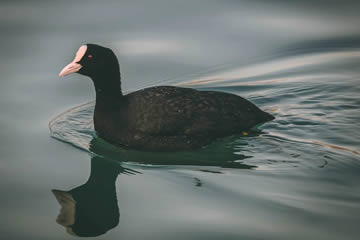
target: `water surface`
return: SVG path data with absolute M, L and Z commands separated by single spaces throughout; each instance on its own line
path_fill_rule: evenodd
M 5 239 L 73 239 L 63 226 L 69 220 L 60 215 L 60 207 L 51 189 L 66 199 L 62 191 L 69 191 L 78 204 L 77 221 L 73 226 L 73 232 L 83 236 L 96 236 L 102 239 L 353 239 L 359 234 L 360 198 L 359 178 L 360 164 L 359 121 L 360 87 L 360 33 L 358 27 L 360 7 L 358 1 L 314 1 L 310 2 L 273 0 L 269 1 L 143 1 L 32 1 L 3 1 L 0 5 L 1 52 L 0 63 L 0 138 L 0 175 L 1 203 L 0 234 Z M 146 87 L 163 84 L 229 92 L 243 96 L 274 115 L 276 119 L 247 134 L 225 138 L 197 151 L 177 153 L 149 153 L 123 149 L 110 145 L 95 135 L 92 122 L 94 92 L 91 81 L 78 74 L 60 80 L 56 75 L 73 57 L 78 47 L 87 41 L 112 47 L 120 60 L 123 91 L 129 92 Z

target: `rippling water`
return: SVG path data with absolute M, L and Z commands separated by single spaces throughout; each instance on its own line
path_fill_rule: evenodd
M 5 239 L 72 239 L 71 235 L 96 236 L 101 239 L 355 239 L 359 235 L 360 205 L 359 173 L 360 169 L 359 111 L 360 97 L 360 33 L 358 27 L 360 4 L 356 1 L 335 2 L 318 0 L 310 2 L 273 0 L 269 1 L 150 1 L 77 1 L 49 2 L 32 0 L 28 1 L 5 1 L 0 4 L 1 54 L 0 61 L 0 105 L 1 109 L 0 122 L 0 179 L 1 201 L 0 234 Z M 173 153 L 152 153 L 121 149 L 102 140 L 94 133 L 92 119 L 94 94 L 91 82 L 83 77 L 74 75 L 66 79 L 59 79 L 56 74 L 71 60 L 77 48 L 85 42 L 93 42 L 112 47 L 119 57 L 122 73 L 122 86 L 126 93 L 146 87 L 164 84 L 234 93 L 243 96 L 277 118 L 246 134 L 228 137 L 196 151 Z

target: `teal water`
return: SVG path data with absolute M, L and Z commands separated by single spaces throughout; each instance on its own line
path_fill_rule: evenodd
M 70 205 L 62 210 L 52 190 L 69 191 L 76 202 L 76 222 L 71 224 L 73 232 L 83 236 L 95 236 L 99 239 L 346 239 L 355 239 L 360 232 L 358 225 L 360 218 L 360 143 L 359 138 L 360 122 L 360 33 L 358 28 L 360 4 L 356 1 L 295 1 L 291 3 L 279 0 L 263 1 L 143 1 L 53 1 L 26 1 L 4 1 L 0 3 L 0 53 L 0 178 L 1 202 L 0 233 L 3 239 L 75 239 L 64 227 L 69 221 L 71 201 L 66 201 Z M 124 91 L 129 92 L 146 87 L 165 84 L 229 92 L 244 96 L 277 118 L 244 135 L 227 137 L 197 151 L 176 153 L 152 153 L 121 149 L 107 143 L 95 135 L 92 124 L 94 91 L 90 80 L 80 75 L 72 75 L 65 79 L 58 78 L 57 74 L 73 57 L 78 47 L 85 42 L 94 42 L 111 47 L 119 57 Z

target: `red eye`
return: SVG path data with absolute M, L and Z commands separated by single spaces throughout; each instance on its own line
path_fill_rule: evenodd
M 92 59 L 93 57 L 91 54 L 87 56 L 89 58 L 87 59 Z

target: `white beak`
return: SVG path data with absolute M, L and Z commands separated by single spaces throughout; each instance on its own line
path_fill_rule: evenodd
M 74 73 L 78 71 L 82 68 L 82 65 L 76 62 L 80 61 L 85 54 L 87 49 L 87 47 L 86 45 L 82 45 L 77 52 L 74 60 L 69 64 L 63 68 L 59 74 L 60 77 L 68 75 L 72 73 Z
M 71 62 L 71 63 L 64 67 L 59 74 L 60 78 L 61 77 L 68 75 L 72 73 L 74 73 L 80 70 L 82 67 L 81 65 L 75 62 Z

